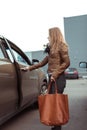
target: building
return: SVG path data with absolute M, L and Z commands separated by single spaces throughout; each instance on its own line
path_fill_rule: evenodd
M 84 74 L 87 73 L 87 70 L 79 67 L 79 62 L 82 61 L 87 61 L 87 15 L 79 15 L 81 16 L 66 17 L 64 19 L 64 28 L 65 38 L 67 42 L 69 45 L 69 52 L 71 63 L 70 67 L 73 67 L 77 68 L 80 74 Z

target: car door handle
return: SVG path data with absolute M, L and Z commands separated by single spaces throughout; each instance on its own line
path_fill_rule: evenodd
M 30 69 L 28 69 L 25 67 L 21 68 L 20 69 L 20 70 L 25 71 L 25 72 L 29 70 Z

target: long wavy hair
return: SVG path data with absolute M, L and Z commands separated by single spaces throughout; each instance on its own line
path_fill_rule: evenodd
M 62 34 L 60 29 L 57 27 L 53 27 L 55 28 L 50 28 L 49 31 L 49 35 L 51 40 L 50 41 L 50 50 L 53 52 L 59 51 L 58 50 L 61 43 L 65 43 L 66 44 L 65 40 Z

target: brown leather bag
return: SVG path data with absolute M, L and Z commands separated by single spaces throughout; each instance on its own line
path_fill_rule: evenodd
M 49 91 L 52 84 L 50 83 L 48 87 L 48 93 L 45 95 L 39 95 L 38 98 L 39 109 L 40 117 L 40 121 L 44 124 L 49 126 L 62 125 L 66 124 L 69 120 L 69 110 L 68 99 L 68 95 L 66 94 L 58 94 L 57 91 L 57 87 L 55 82 L 55 88 L 56 90 L 54 94 L 49 94 Z

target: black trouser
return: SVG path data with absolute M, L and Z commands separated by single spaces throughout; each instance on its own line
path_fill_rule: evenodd
M 59 78 L 56 79 L 56 81 L 58 93 L 63 93 L 64 89 L 66 85 L 66 81 L 64 73 L 62 73 Z M 50 90 L 50 94 L 56 93 L 55 92 L 54 82 L 53 82 Z M 61 126 L 55 126 L 51 129 L 54 130 L 61 130 Z M 51 74 L 49 77 L 50 79 Z

